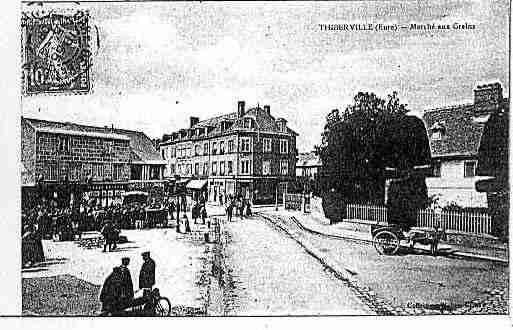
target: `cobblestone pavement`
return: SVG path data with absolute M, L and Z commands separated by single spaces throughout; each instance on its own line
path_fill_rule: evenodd
M 507 266 L 486 261 L 463 260 L 426 255 L 404 254 L 396 256 L 383 256 L 378 254 L 371 245 L 349 241 L 324 237 L 307 233 L 301 230 L 289 219 L 282 217 L 274 217 L 266 219 L 289 233 L 297 240 L 307 242 L 335 260 L 354 276 L 342 280 L 355 292 L 355 294 L 379 315 L 420 315 L 443 314 L 497 314 L 504 315 L 508 313 L 508 278 L 509 274 Z
M 295 242 L 274 229 L 266 222 L 253 218 L 240 221 L 226 223 L 225 227 L 228 237 L 225 252 L 225 262 L 228 269 L 228 283 L 225 283 L 225 315 L 376 315 L 366 304 L 362 303 L 351 289 L 323 267 L 317 260 L 307 253 Z
M 173 315 L 204 315 L 207 303 L 206 299 L 209 281 L 206 273 L 210 272 L 209 255 L 210 245 L 192 239 L 191 235 L 178 234 L 174 229 L 153 229 L 149 230 L 123 230 L 121 235 L 126 235 L 130 242 L 118 245 L 118 249 L 104 254 L 101 248 L 92 246 L 83 247 L 75 242 L 62 242 L 44 241 L 45 254 L 47 261 L 35 267 L 22 270 L 23 292 L 22 303 L 25 315 L 33 314 L 48 315 L 96 315 L 99 311 L 98 293 L 103 282 L 114 266 L 119 265 L 121 258 L 126 256 L 132 258 L 129 266 L 134 284 L 134 288 L 138 288 L 138 276 L 142 261 L 141 252 L 148 250 L 156 262 L 156 285 L 162 294 L 171 300 Z M 41 283 L 53 290 L 43 290 Z M 79 286 L 73 283 L 84 283 Z

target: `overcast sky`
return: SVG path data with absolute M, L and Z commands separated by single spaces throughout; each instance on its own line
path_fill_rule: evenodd
M 143 131 L 153 138 L 189 125 L 189 116 L 198 116 L 202 119 L 236 110 L 237 100 L 245 100 L 248 106 L 270 104 L 272 115 L 287 118 L 290 127 L 298 132 L 298 150 L 309 151 L 319 142 L 326 115 L 333 108 L 344 108 L 358 91 L 372 91 L 383 97 L 395 90 L 412 111 L 418 114 L 428 108 L 472 101 L 474 88 L 478 84 L 498 81 L 502 83 L 507 97 L 509 93 L 509 39 L 508 32 L 509 6 L 507 1 L 487 2 L 447 1 L 402 1 L 404 2 L 294 3 L 103 3 L 68 5 L 67 8 L 87 8 L 99 31 L 100 47 L 93 58 L 92 75 L 93 91 L 88 95 L 56 96 L 28 96 L 22 100 L 23 116 L 103 126 L 113 124 L 117 127 Z M 475 24 L 475 30 L 368 32 L 321 31 L 319 24 L 349 23 L 396 24 L 423 23 L 452 24 L 457 22 Z

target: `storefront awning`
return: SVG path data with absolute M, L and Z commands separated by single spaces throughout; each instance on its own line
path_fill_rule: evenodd
M 186 186 L 187 189 L 195 189 L 199 190 L 205 188 L 203 187 L 207 184 L 207 180 L 191 180 Z

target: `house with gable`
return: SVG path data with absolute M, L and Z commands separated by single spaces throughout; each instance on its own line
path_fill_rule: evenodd
M 433 169 L 432 176 L 426 179 L 429 195 L 437 195 L 441 205 L 454 203 L 462 207 L 487 207 L 487 199 L 485 193 L 477 191 L 475 187 L 477 181 L 483 179 L 476 174 L 479 156 L 479 148 L 485 127 L 491 115 L 499 111 L 509 111 L 509 100 L 503 97 L 503 91 L 500 83 L 478 85 L 474 91 L 474 102 L 472 103 L 426 110 L 422 116 L 428 132 L 433 163 Z

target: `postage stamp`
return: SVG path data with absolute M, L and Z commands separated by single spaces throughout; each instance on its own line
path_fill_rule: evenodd
M 91 87 L 90 78 L 90 58 L 91 54 L 89 43 L 89 12 L 80 10 L 72 14 L 60 14 L 51 12 L 47 14 L 23 13 L 22 22 L 23 92 L 28 95 L 46 93 L 88 93 Z

